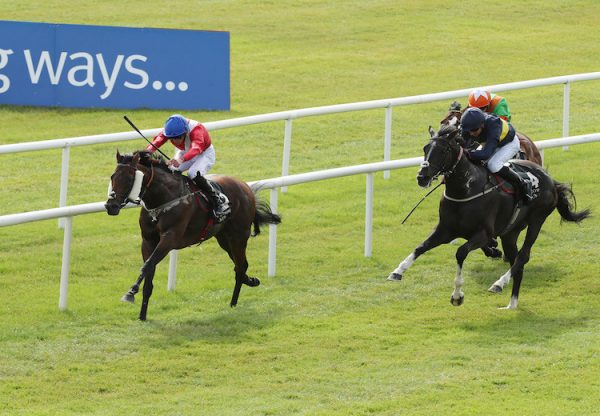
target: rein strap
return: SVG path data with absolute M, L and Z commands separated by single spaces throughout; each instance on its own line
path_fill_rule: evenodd
M 142 205 L 146 210 L 151 217 L 154 222 L 156 222 L 161 214 L 167 212 L 176 206 L 180 204 L 184 200 L 194 195 L 200 191 L 192 193 L 187 194 L 175 199 L 168 202 L 155 208 L 148 209 L 142 200 Z
M 443 197 L 451 201 L 456 202 L 467 202 L 476 199 L 485 195 L 497 189 L 500 185 L 501 184 L 497 184 L 492 187 L 479 193 L 469 197 L 461 199 L 451 197 L 446 194 L 446 191 L 444 191 Z

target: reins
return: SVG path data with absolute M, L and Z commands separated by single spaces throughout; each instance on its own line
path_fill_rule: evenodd
M 432 181 L 436 179 L 441 175 L 451 174 L 454 170 L 460 161 L 463 155 L 463 148 L 459 145 L 459 153 L 453 165 L 449 170 L 445 171 L 441 169 L 432 177 Z M 407 220 L 422 202 L 431 194 L 445 182 L 441 181 L 437 185 L 424 196 L 421 199 L 411 210 L 400 224 L 404 224 Z M 424 160 L 422 164 L 421 163 L 421 168 L 430 166 L 428 160 Z M 448 149 L 452 149 L 449 146 Z M 427 158 L 429 157 L 429 152 Z
M 460 199 L 458 198 L 449 197 L 446 193 L 446 191 L 444 191 L 443 197 L 451 201 L 456 202 L 467 202 L 476 199 L 485 195 L 497 189 L 500 185 L 501 184 L 496 185 L 470 197 Z
M 140 201 L 141 201 L 146 192 L 150 187 L 151 183 L 152 184 L 154 177 L 154 168 L 151 162 L 150 165 L 151 175 L 144 189 L 140 194 Z
M 432 193 L 445 182 L 440 182 L 431 190 L 424 196 L 422 198 L 411 210 L 404 219 L 401 224 L 404 224 L 406 221 L 412 214 L 423 201 Z

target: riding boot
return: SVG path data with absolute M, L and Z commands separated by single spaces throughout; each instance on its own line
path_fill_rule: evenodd
M 518 196 L 527 204 L 532 201 L 532 190 L 531 183 L 525 180 L 507 165 L 505 165 L 496 173 L 501 177 L 511 183 L 515 189 L 519 194 Z
M 198 173 L 193 180 L 194 182 L 209 199 L 213 207 L 213 214 L 217 222 L 217 223 L 222 223 L 231 212 L 230 204 L 227 196 L 213 187 L 213 186 L 205 177 Z

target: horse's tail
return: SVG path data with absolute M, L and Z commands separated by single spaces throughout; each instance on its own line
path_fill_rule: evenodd
M 561 216 L 562 220 L 578 223 L 587 218 L 591 215 L 591 210 L 587 209 L 577 212 L 575 211 L 576 207 L 576 201 L 575 196 L 571 188 L 571 186 L 555 181 L 555 187 L 558 196 L 557 209 Z
M 255 195 L 256 207 L 255 215 L 253 220 L 254 230 L 252 237 L 257 236 L 260 232 L 260 225 L 267 224 L 277 224 L 281 223 L 281 217 L 273 212 L 270 207 L 269 203 L 263 200 L 258 197 L 257 193 L 260 189 L 261 186 L 251 187 Z

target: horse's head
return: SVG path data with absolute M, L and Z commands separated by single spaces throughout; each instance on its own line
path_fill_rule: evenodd
M 417 175 L 417 181 L 420 186 L 425 188 L 430 186 L 432 181 L 436 179 L 441 175 L 451 173 L 459 159 L 461 148 L 457 140 L 460 136 L 459 131 L 455 126 L 447 125 L 441 128 L 436 134 L 430 126 L 429 130 L 431 137 L 429 143 L 423 148 L 424 154 L 424 160 Z
M 461 104 L 459 102 L 455 101 L 449 106 L 448 113 L 444 119 L 440 121 L 440 125 L 442 126 L 446 125 L 450 125 L 458 127 L 459 126 L 462 114 L 461 108 Z
M 117 161 L 117 166 L 114 172 L 111 176 L 108 198 L 105 204 L 105 209 L 109 215 L 118 215 L 120 211 L 129 201 L 136 181 L 137 171 L 137 166 L 140 161 L 140 153 L 135 152 L 133 156 L 122 155 L 117 151 L 116 157 Z

